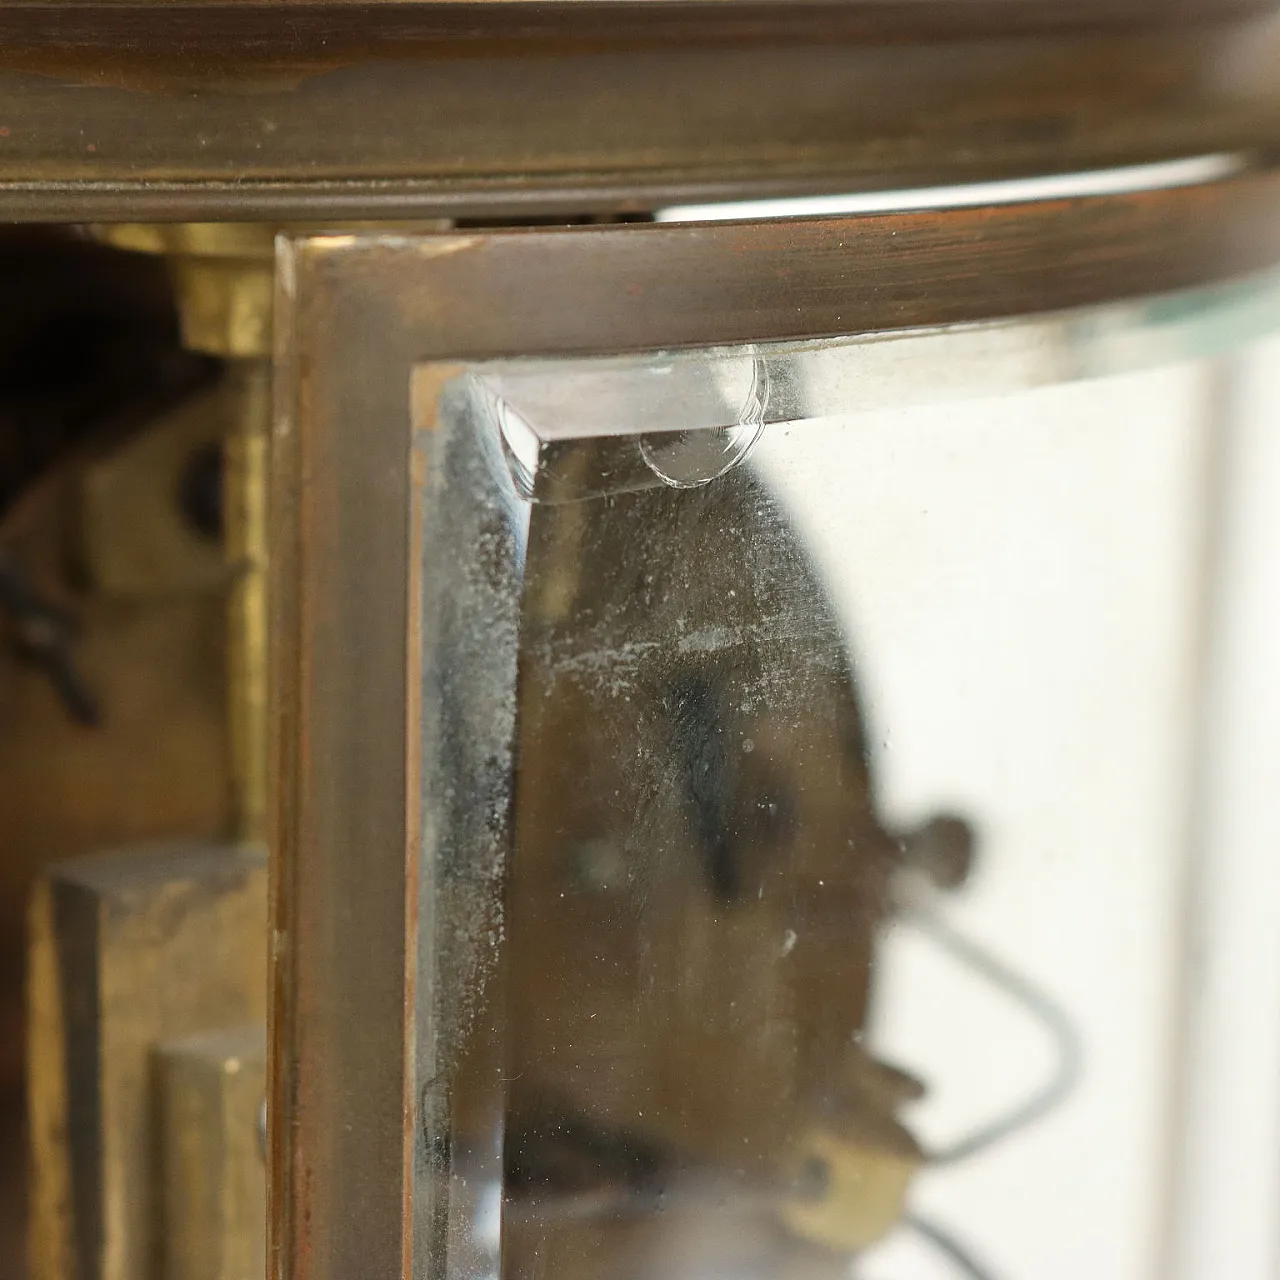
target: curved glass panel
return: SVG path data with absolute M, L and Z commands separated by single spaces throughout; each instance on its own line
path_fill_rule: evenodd
M 428 455 L 423 583 L 425 795 L 418 1224 L 441 1275 L 638 1280 L 791 1277 L 1259 1277 L 1271 1274 L 1280 1179 L 1280 863 L 1268 768 L 1279 746 L 1280 522 L 1267 496 L 1280 484 L 1280 401 L 1274 386 L 1275 279 L 1091 312 L 951 331 L 619 359 L 480 365 L 447 386 L 437 425 L 417 440 Z

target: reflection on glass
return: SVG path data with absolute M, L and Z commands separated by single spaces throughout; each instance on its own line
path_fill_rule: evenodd
M 1215 1170 L 1276 1192 L 1277 1158 L 1247 1133 L 1215 1129 L 1216 1068 L 1195 1035 L 1214 1018 L 1188 985 L 1207 939 L 1198 894 L 1252 857 L 1248 824 L 1215 845 L 1204 758 L 1226 731 L 1202 697 L 1225 604 L 1205 570 L 1226 571 L 1218 489 L 1249 432 L 1224 432 L 1225 388 L 1240 370 L 1191 349 L 1274 307 L 1274 294 L 1247 289 L 1120 318 L 1096 313 L 1027 326 L 859 343 L 484 369 L 450 391 L 438 436 L 426 550 L 427 756 L 444 762 L 426 798 L 428 1008 L 420 1012 L 423 1152 L 419 1219 L 442 1275 L 596 1280 L 810 1278 L 1264 1276 L 1271 1218 L 1205 1196 Z M 1280 1067 L 1280 974 L 1264 976 L 1238 1049 Z M 1280 1139 L 1274 1084 L 1254 1092 L 1250 1122 Z M 967 364 L 984 339 L 1005 351 L 1000 369 Z M 969 389 L 939 402 L 919 386 L 968 380 Z M 1226 1270 L 1214 1232 L 1238 1252 Z

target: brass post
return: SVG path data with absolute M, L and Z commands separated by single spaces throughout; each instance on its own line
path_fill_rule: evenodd
M 157 1052 L 160 1193 L 163 1227 L 161 1280 L 243 1280 L 262 1275 L 265 1256 L 265 1166 L 259 1118 L 265 1091 L 265 1027 L 259 1023 L 199 1033 L 166 1042 Z
M 233 400 L 239 412 L 224 447 L 224 545 L 232 577 L 227 602 L 230 760 L 237 839 L 257 844 L 265 843 L 267 812 L 267 663 L 268 641 L 267 584 L 267 520 L 269 435 L 271 416 L 271 384 L 269 360 L 258 358 L 235 360 L 228 372 L 234 384 Z

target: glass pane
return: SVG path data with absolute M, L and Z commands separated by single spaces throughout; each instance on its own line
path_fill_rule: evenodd
M 1280 888 L 1263 855 L 1274 821 L 1255 775 L 1267 746 L 1265 642 L 1280 586 L 1267 571 L 1264 473 L 1279 481 L 1274 392 L 1227 349 L 1275 319 L 1275 285 L 1264 282 L 1127 308 L 938 334 L 618 359 L 489 365 L 448 384 L 438 427 L 424 432 L 424 802 L 417 1224 L 437 1275 L 636 1280 L 726 1277 L 1141 1277 L 1269 1274 L 1280 1133 L 1280 961 L 1253 889 Z

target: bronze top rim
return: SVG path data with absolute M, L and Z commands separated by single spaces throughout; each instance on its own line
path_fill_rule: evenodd
M 962 0 L 811 5 L 731 0 L 582 0 L 529 10 L 521 3 L 364 4 L 135 3 L 84 7 L 52 0 L 0 7 L 0 218 L 53 221 L 154 221 L 473 218 L 491 220 L 647 213 L 665 203 L 884 189 L 1103 168 L 1219 152 L 1265 157 L 1280 151 L 1280 12 L 1271 0 L 1118 3 L 1105 23 L 1094 0 Z M 976 19 L 964 35 L 919 25 L 920 40 L 882 24 L 873 40 L 864 24 L 944 10 Z M 975 21 L 1013 14 L 998 35 Z

